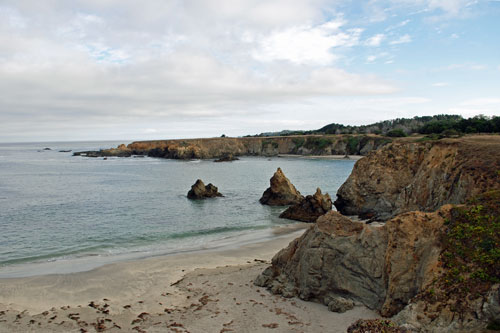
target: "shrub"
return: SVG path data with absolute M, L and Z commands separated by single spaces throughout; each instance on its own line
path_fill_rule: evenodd
M 394 129 L 387 132 L 386 135 L 390 137 L 405 137 L 408 135 L 401 129 Z

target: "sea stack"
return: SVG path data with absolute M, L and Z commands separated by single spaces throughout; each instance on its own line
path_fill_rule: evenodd
M 190 199 L 200 199 L 218 197 L 220 197 L 224 196 L 222 194 L 218 192 L 218 188 L 212 184 L 210 182 L 209 184 L 205 186 L 205 185 L 201 179 L 198 179 L 195 183 L 195 184 L 191 186 L 191 190 L 188 192 L 187 197 Z
M 306 222 L 315 222 L 317 218 L 325 214 L 332 209 L 332 201 L 328 193 L 322 194 L 321 189 L 317 188 L 315 195 L 308 195 L 304 198 L 298 203 L 290 207 L 280 214 L 279 218 L 284 218 Z
M 278 169 L 270 180 L 270 187 L 266 189 L 259 201 L 262 204 L 273 206 L 279 206 L 292 205 L 297 203 L 301 201 L 303 197 L 290 181 L 284 174 L 280 167 Z

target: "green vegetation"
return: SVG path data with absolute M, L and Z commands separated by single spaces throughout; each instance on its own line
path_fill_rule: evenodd
M 322 150 L 333 143 L 333 142 L 330 138 L 320 137 L 308 137 L 304 145 L 306 148 L 316 150 Z
M 357 154 L 358 152 L 358 148 L 360 141 L 359 137 L 356 137 L 348 136 L 346 140 L 347 146 L 347 154 Z
M 262 143 L 262 147 L 263 149 L 267 147 L 269 145 L 270 145 L 275 149 L 277 149 L 279 145 L 278 142 L 271 140 L 263 140 Z
M 353 126 L 334 123 L 325 126 L 317 130 L 299 131 L 284 130 L 280 132 L 271 132 L 254 135 L 262 137 L 269 136 L 311 135 L 332 134 L 374 134 L 392 136 L 404 134 L 404 136 L 416 133 L 425 134 L 438 134 L 447 137 L 458 136 L 465 133 L 500 133 L 500 117 L 497 116 L 489 117 L 482 115 L 466 119 L 458 115 L 446 115 L 441 115 L 407 118 L 400 118 L 378 122 L 369 125 Z
M 386 135 L 390 137 L 406 137 L 407 135 L 403 130 L 398 128 L 399 129 L 394 129 L 387 132 Z
M 305 141 L 305 139 L 301 137 L 296 137 L 292 139 L 292 141 L 295 145 L 295 149 L 298 149 L 304 145 Z
M 500 190 L 488 191 L 470 200 L 466 205 L 454 207 L 451 211 L 451 218 L 446 221 L 445 229 L 441 238 L 443 249 L 440 257 L 440 261 L 444 270 L 442 274 L 436 278 L 431 286 L 417 297 L 425 300 L 431 304 L 438 302 L 452 304 L 450 310 L 462 316 L 468 312 L 474 311 L 470 303 L 480 297 L 484 297 L 493 284 L 500 282 L 500 204 Z
M 459 283 L 462 289 L 471 290 L 478 284 L 485 282 L 500 283 L 500 190 L 485 193 L 475 198 L 465 207 L 455 208 L 452 212 L 452 217 L 448 225 L 448 230 L 443 239 L 444 251 L 442 256 L 444 265 L 448 270 L 444 281 L 450 285 Z
M 464 119 L 450 119 L 436 120 L 429 122 L 420 128 L 418 132 L 422 134 L 429 134 L 433 133 L 437 134 L 446 133 L 450 134 L 451 133 L 496 133 L 500 132 L 500 117 L 488 117 L 480 115 L 472 118 Z

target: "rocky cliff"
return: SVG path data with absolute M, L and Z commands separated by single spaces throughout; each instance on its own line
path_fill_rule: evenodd
M 301 236 L 275 255 L 270 266 L 255 280 L 255 284 L 266 287 L 273 292 L 288 297 L 297 296 L 303 299 L 322 303 L 336 311 L 339 300 L 352 300 L 377 310 L 384 316 L 391 317 L 399 324 L 416 330 L 436 332 L 477 331 L 494 322 L 500 322 L 500 190 L 500 137 L 485 137 L 451 141 L 419 143 L 411 142 L 393 144 L 371 154 L 357 163 L 352 175 L 339 191 L 344 204 L 348 203 L 349 213 L 369 212 L 377 216 L 391 217 L 384 223 L 364 224 L 333 211 L 322 216 Z M 466 205 L 440 205 L 447 202 L 461 203 Z M 474 194 L 493 189 L 469 200 Z
M 394 142 L 378 150 L 370 152 L 367 157 L 360 160 L 356 163 L 350 176 L 337 192 L 337 199 L 334 203 L 338 211 L 346 215 L 359 215 L 363 218 L 372 218 L 378 220 L 386 220 L 400 213 L 417 210 L 424 211 L 433 211 L 444 204 L 451 203 L 458 204 L 488 189 L 500 188 L 500 181 L 497 175 L 500 168 L 500 136 L 484 136 L 482 137 L 472 137 L 455 140 L 449 139 L 436 142 Z
M 91 157 L 108 156 L 114 156 L 125 157 L 135 155 L 144 155 L 153 157 L 177 159 L 203 159 L 220 158 L 228 155 L 237 156 L 253 155 L 258 156 L 275 156 L 279 154 L 314 155 L 364 155 L 383 146 L 392 140 L 388 138 L 372 135 L 312 135 L 308 136 L 260 137 L 227 138 L 216 138 L 173 140 L 143 141 L 134 142 L 126 146 L 122 144 L 116 148 L 96 151 L 77 152 L 73 154 Z

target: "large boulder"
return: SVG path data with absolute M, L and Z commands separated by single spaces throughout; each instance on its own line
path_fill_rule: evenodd
M 218 192 L 218 188 L 212 184 L 210 182 L 206 187 L 202 180 L 198 179 L 195 183 L 191 188 L 191 189 L 186 196 L 190 199 L 200 199 L 218 197 L 222 197 L 223 195 L 222 194 Z
M 279 218 L 284 218 L 306 222 L 315 222 L 317 218 L 325 214 L 332 209 L 332 201 L 328 193 L 323 195 L 319 187 L 314 195 L 308 195 L 304 198 L 298 203 L 290 207 L 280 214 Z
M 329 306 L 333 296 L 339 296 L 361 302 L 369 308 L 379 310 L 384 316 L 390 316 L 400 311 L 410 299 L 431 282 L 434 275 L 430 273 L 437 269 L 437 259 L 440 253 L 438 237 L 445 220 L 449 215 L 450 206 L 445 206 L 441 211 L 433 213 L 413 212 L 404 214 L 389 221 L 383 226 L 369 225 L 352 220 L 335 211 L 331 211 L 321 217 L 300 237 L 291 242 L 289 246 L 276 254 L 272 260 L 272 264 L 255 280 L 255 284 L 269 288 L 272 292 L 286 296 L 297 296 L 305 300 L 314 300 Z
M 262 204 L 273 206 L 279 206 L 290 205 L 295 204 L 301 201 L 303 197 L 290 181 L 284 174 L 280 167 L 278 169 L 270 180 L 270 187 L 266 189 L 259 201 Z

